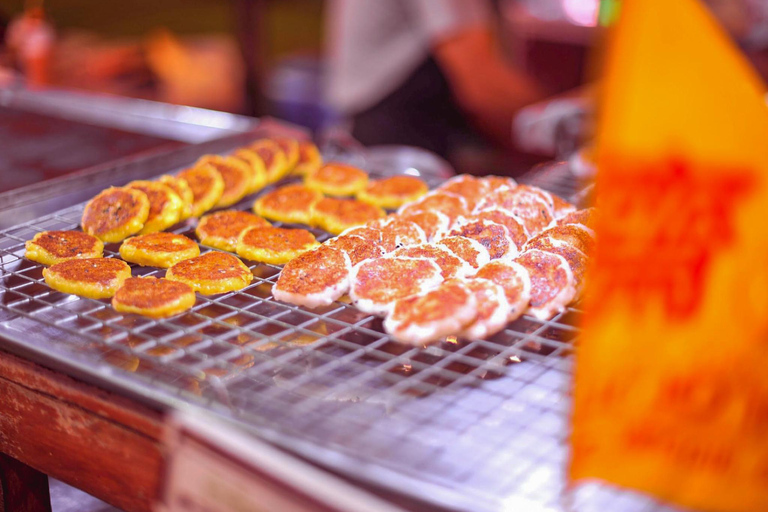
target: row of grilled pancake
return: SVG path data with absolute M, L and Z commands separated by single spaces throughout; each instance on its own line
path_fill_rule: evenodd
M 240 289 L 250 283 L 253 277 L 249 268 L 233 255 L 217 251 L 200 255 L 198 244 L 182 235 L 167 233 L 152 233 L 131 238 L 121 245 L 120 255 L 128 261 L 168 268 L 165 278 L 147 277 L 131 277 L 131 267 L 123 260 L 103 257 L 103 243 L 91 235 L 77 231 L 47 231 L 38 234 L 26 244 L 26 258 L 51 266 L 43 269 L 43 275 L 47 284 L 55 290 L 94 299 L 112 298 L 112 303 L 116 310 L 156 317 L 170 316 L 190 308 L 195 304 L 195 292 L 208 295 Z
M 80 223 L 84 232 L 94 236 L 105 242 L 119 242 L 132 235 L 152 233 L 162 231 L 189 217 L 198 217 L 213 208 L 225 208 L 241 200 L 245 195 L 256 192 L 292 173 L 302 175 L 317 169 L 322 166 L 322 159 L 316 146 L 310 142 L 301 142 L 287 138 L 259 139 L 250 145 L 236 150 L 229 156 L 207 155 L 202 157 L 191 167 L 182 171 L 176 176 L 163 176 L 155 181 L 134 181 L 123 187 L 112 187 L 103 191 L 87 203 Z
M 581 291 L 589 254 L 594 246 L 593 209 L 577 211 L 573 206 L 541 189 L 517 184 L 512 179 L 496 177 L 479 178 L 463 175 L 450 180 L 417 201 L 404 206 L 395 214 L 352 229 L 297 258 L 286 265 L 273 288 L 273 296 L 279 300 L 311 307 L 329 304 L 348 292 L 355 305 L 362 311 L 385 317 L 384 327 L 396 340 L 415 344 L 427 343 L 451 335 L 475 338 L 490 336 L 524 313 L 546 319 L 564 309 Z
M 370 221 L 382 218 L 386 215 L 384 208 L 395 208 L 424 195 L 429 190 L 423 181 L 415 177 L 401 176 L 369 181 L 364 171 L 343 164 L 328 164 L 320 168 L 318 172 L 308 174 L 304 184 L 291 184 L 273 190 L 259 197 L 255 202 L 253 208 L 255 213 L 270 220 L 316 226 L 336 236 L 349 228 L 363 225 Z M 357 198 L 343 196 L 355 194 Z

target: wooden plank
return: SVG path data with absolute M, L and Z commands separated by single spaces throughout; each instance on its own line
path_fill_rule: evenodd
M 48 476 L 0 452 L 0 512 L 51 512 L 50 497 L 48 483 Z
M 100 390 L 7 354 L 0 352 L 0 395 L 4 404 L 0 409 L 0 451 L 42 472 L 83 490 L 113 505 L 129 512 L 148 512 L 158 493 L 164 459 L 160 447 L 161 415 L 121 397 Z
M 127 426 L 151 438 L 158 439 L 162 433 L 161 412 L 143 406 L 129 399 L 87 384 L 0 350 L 0 377 L 19 384 L 28 389 L 40 392 L 69 403 L 75 404 L 96 414 Z

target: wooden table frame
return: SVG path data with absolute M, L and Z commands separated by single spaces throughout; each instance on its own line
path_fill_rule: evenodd
M 162 413 L 115 394 L 81 382 L 0 350 L 0 485 L 0 512 L 28 512 L 51 511 L 46 474 L 83 490 L 110 504 L 129 512 L 149 512 L 158 494 L 164 462 L 164 455 L 161 448 Z

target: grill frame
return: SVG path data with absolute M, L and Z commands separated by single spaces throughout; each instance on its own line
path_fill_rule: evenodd
M 82 203 L 0 231 L 0 348 L 14 352 L 160 409 L 189 408 L 210 412 L 299 455 L 387 493 L 402 494 L 436 508 L 496 511 L 516 504 L 558 510 L 570 499 L 564 492 L 569 378 L 580 310 L 573 307 L 545 322 L 525 316 L 488 340 L 445 342 L 423 349 L 399 345 L 381 331 L 381 321 L 341 302 L 315 311 L 273 301 L 266 290 L 276 279 L 280 267 L 250 263 L 255 280 L 243 290 L 211 297 L 199 296 L 192 311 L 167 319 L 155 320 L 117 313 L 104 301 L 68 296 L 48 289 L 41 276 L 41 265 L 23 259 L 24 242 L 41 230 L 78 228 Z M 521 179 L 568 197 L 574 192 L 574 180 L 558 171 L 548 177 L 539 170 Z M 660 505 L 638 496 L 624 510 L 650 510 Z M 134 275 L 164 275 L 164 270 L 132 266 Z M 593 496 L 614 496 L 610 490 L 598 485 L 587 502 L 601 502 Z M 116 256 L 118 244 L 107 244 L 104 256 Z M 188 234 L 193 227 L 189 221 L 173 231 Z M 443 179 L 437 176 L 423 176 L 432 188 Z M 253 201 L 252 196 L 234 207 L 243 210 Z M 329 235 L 313 229 L 321 242 Z M 626 502 L 627 492 L 615 494 Z

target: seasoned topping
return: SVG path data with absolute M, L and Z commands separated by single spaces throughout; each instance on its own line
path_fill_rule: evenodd
M 463 221 L 456 227 L 450 231 L 449 236 L 461 236 L 476 240 L 482 244 L 488 251 L 491 259 L 498 259 L 510 253 L 517 254 L 517 249 L 510 239 L 509 234 L 505 227 L 490 221 L 484 220 L 477 220 L 475 221 Z
M 441 274 L 444 279 L 450 279 L 456 277 L 462 277 L 471 273 L 472 267 L 466 262 L 455 255 L 447 248 L 443 246 L 432 244 L 423 244 L 408 247 L 404 247 L 395 251 L 392 256 L 415 258 L 422 258 L 429 259 L 436 263 L 441 269 Z
M 326 245 L 345 252 L 350 259 L 353 266 L 364 260 L 383 256 L 385 254 L 383 248 L 377 243 L 366 239 L 354 234 L 349 234 L 330 239 L 323 245 Z

